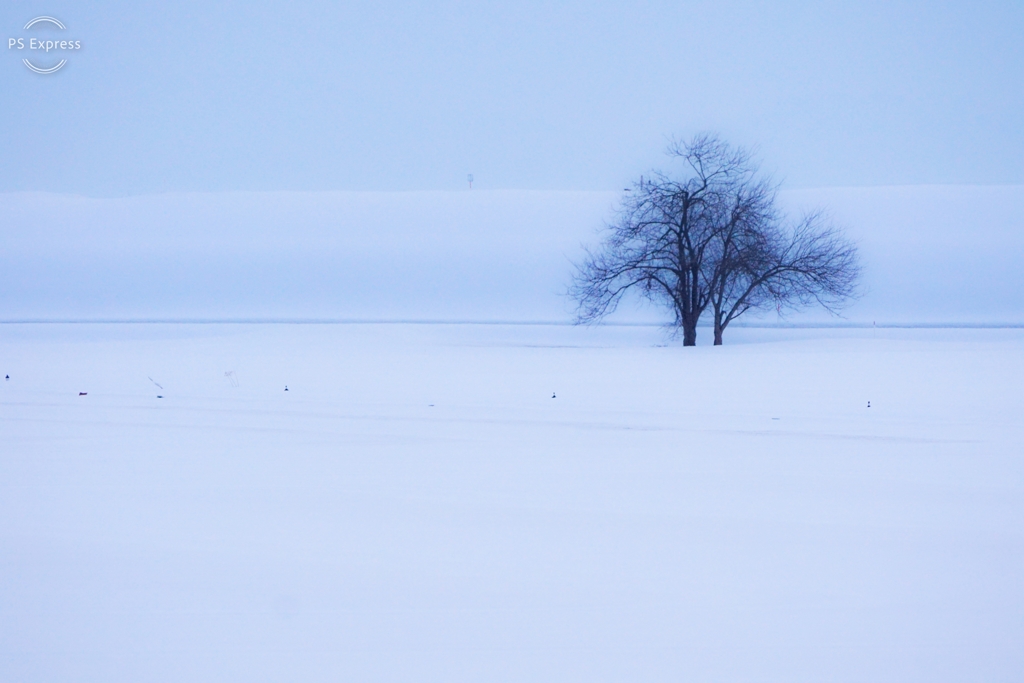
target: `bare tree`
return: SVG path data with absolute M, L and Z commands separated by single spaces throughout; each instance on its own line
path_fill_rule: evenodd
M 736 188 L 728 213 L 716 225 L 704 271 L 708 285 L 710 302 L 714 319 L 714 345 L 720 345 L 725 327 L 734 319 L 748 310 L 765 306 L 768 298 L 765 288 L 757 284 L 759 276 L 769 270 L 773 254 L 773 243 L 769 237 L 780 217 L 775 204 L 777 188 L 769 179 L 757 179 Z
M 614 311 L 626 291 L 635 289 L 653 302 L 669 305 L 674 315 L 674 326 L 682 329 L 684 345 L 696 345 L 697 322 L 710 301 L 705 262 L 722 217 L 737 189 L 747 183 L 753 171 L 748 152 L 735 150 L 713 136 L 703 134 L 687 144 L 673 143 L 668 154 L 684 159 L 690 170 L 689 177 L 679 181 L 657 172 L 649 180 L 637 182 L 624 199 L 616 220 L 608 226 L 610 233 L 599 251 L 588 251 L 585 260 L 578 267 L 569 293 L 578 301 L 577 322 L 592 322 Z
M 749 238 L 750 243 L 740 248 L 738 257 L 720 263 L 720 286 L 713 288 L 714 344 L 721 345 L 724 331 L 730 322 L 751 309 L 775 308 L 781 312 L 817 303 L 835 315 L 841 306 L 854 296 L 860 269 L 856 246 L 843 235 L 821 209 L 806 214 L 794 226 L 787 228 L 782 220 L 775 219 L 763 221 Z
M 669 306 L 674 314 L 674 327 L 682 329 L 684 345 L 695 345 L 699 318 L 710 305 L 714 319 L 714 344 L 722 344 L 724 331 L 731 322 L 749 310 L 776 307 L 780 312 L 817 302 L 832 312 L 852 295 L 859 272 L 856 249 L 820 211 L 808 214 L 794 226 L 788 227 L 776 204 L 777 184 L 758 174 L 749 151 L 734 149 L 714 136 L 702 135 L 685 144 L 674 143 L 667 152 L 685 161 L 690 172 L 682 182 L 656 172 L 648 182 L 642 180 L 627 194 L 599 252 L 589 251 L 577 269 L 570 292 L 578 303 L 577 322 L 592 322 L 613 311 L 627 291 L 634 289 L 653 302 Z

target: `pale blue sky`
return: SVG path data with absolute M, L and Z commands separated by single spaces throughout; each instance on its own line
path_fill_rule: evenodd
M 84 2 L 12 0 L 0 6 L 2 38 L 29 36 L 23 24 L 40 13 L 57 17 L 83 46 L 55 76 L 29 73 L 16 50 L 5 50 L 0 67 L 0 191 L 40 190 L 110 196 L 189 190 L 459 189 L 471 171 L 479 188 L 616 189 L 638 173 L 661 164 L 666 137 L 713 129 L 738 144 L 758 144 L 767 167 L 793 187 L 941 183 L 1024 183 L 1024 2 L 889 2 L 823 3 L 651 2 L 646 3 L 456 2 Z

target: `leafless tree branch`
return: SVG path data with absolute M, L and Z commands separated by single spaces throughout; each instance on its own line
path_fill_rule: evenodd
M 634 290 L 651 301 L 671 308 L 675 327 L 682 331 L 684 345 L 696 344 L 697 322 L 709 306 L 714 316 L 715 344 L 721 344 L 723 332 L 732 321 L 750 310 L 774 307 L 781 311 L 818 303 L 833 313 L 853 295 L 859 272 L 856 247 L 844 237 L 823 211 L 812 211 L 790 226 L 777 208 L 778 184 L 759 174 L 750 151 L 732 147 L 712 134 L 702 134 L 685 143 L 673 141 L 666 150 L 670 157 L 682 160 L 688 172 L 680 179 L 657 172 L 633 185 L 622 201 L 598 251 L 588 251 L 576 268 L 569 294 L 577 301 L 577 323 L 593 322 L 613 312 L 628 291 Z

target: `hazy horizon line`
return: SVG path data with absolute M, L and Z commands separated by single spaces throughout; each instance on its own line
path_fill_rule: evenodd
M 162 324 L 175 325 L 204 324 L 246 325 L 250 324 L 285 325 L 460 325 L 618 327 L 671 327 L 671 324 L 652 322 L 602 322 L 578 324 L 571 321 L 547 320 L 426 319 L 404 318 L 253 318 L 46 318 L 0 319 L 1 325 L 56 324 Z M 896 321 L 879 323 L 853 322 L 806 322 L 802 323 L 734 322 L 729 326 L 735 328 L 770 329 L 1024 329 L 1024 322 L 1003 322 L 981 323 L 947 321 L 917 323 Z M 698 327 L 712 327 L 712 323 L 700 323 Z

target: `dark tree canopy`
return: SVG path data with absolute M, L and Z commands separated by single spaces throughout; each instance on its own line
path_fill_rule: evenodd
M 686 171 L 680 178 L 658 173 L 639 181 L 626 194 L 600 248 L 589 252 L 577 267 L 570 293 L 577 302 L 577 322 L 593 322 L 613 311 L 628 291 L 635 290 L 653 302 L 668 307 L 673 313 L 673 326 L 682 332 L 684 345 L 695 345 L 699 319 L 710 306 L 714 321 L 715 344 L 721 344 L 725 327 L 748 310 L 774 307 L 780 311 L 818 303 L 832 312 L 852 296 L 859 269 L 855 245 L 848 241 L 820 210 L 808 214 L 791 226 L 776 206 L 777 185 L 759 173 L 749 151 L 734 148 L 712 135 L 699 135 L 687 143 L 672 143 L 667 153 L 685 163 Z

